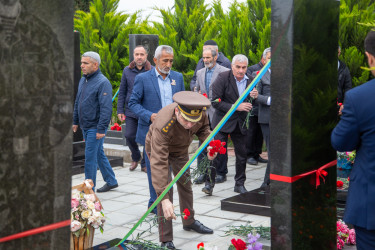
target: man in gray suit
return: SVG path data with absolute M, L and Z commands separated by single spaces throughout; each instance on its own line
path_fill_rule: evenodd
M 260 124 L 263 135 L 264 140 L 266 141 L 266 145 L 269 159 L 271 153 L 269 145 L 270 139 L 269 124 L 270 118 L 271 92 L 271 69 L 270 67 L 261 79 L 256 90 L 251 91 L 250 96 L 256 99 L 256 103 L 259 105 L 259 109 L 258 122 Z M 270 183 L 270 162 L 268 159 L 264 180 L 261 186 L 261 188 L 268 186 Z M 266 56 L 265 64 L 267 64 L 271 57 L 271 48 L 267 48 L 265 51 L 269 50 Z
M 198 92 L 202 94 L 206 94 L 208 99 L 211 99 L 212 95 L 212 84 L 220 73 L 225 71 L 229 71 L 229 69 L 221 65 L 217 64 L 218 53 L 216 49 L 209 47 L 203 49 L 203 54 L 202 58 L 204 63 L 204 68 L 197 71 L 197 76 L 196 85 L 194 91 Z M 210 125 L 212 130 L 212 120 L 215 110 L 212 105 L 206 112 L 209 118 Z M 206 176 L 203 174 L 194 180 L 194 183 L 200 184 L 204 182 Z M 204 156 L 204 152 L 198 156 L 198 166 L 202 160 Z M 217 183 L 224 182 L 219 179 Z M 227 154 L 225 154 L 226 158 L 227 161 Z M 226 162 L 225 165 L 226 168 Z

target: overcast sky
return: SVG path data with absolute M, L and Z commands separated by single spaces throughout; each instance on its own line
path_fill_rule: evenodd
M 173 0 L 120 0 L 119 4 L 118 11 L 124 11 L 129 14 L 133 13 L 138 10 L 143 10 L 142 12 L 142 16 L 143 18 L 151 13 L 150 20 L 154 21 L 158 21 L 161 22 L 161 18 L 159 17 L 160 13 L 157 11 L 152 10 L 152 7 L 156 6 L 165 9 L 174 7 L 173 6 L 175 1 Z M 222 5 L 224 12 L 227 12 L 229 5 L 234 1 L 232 0 L 222 0 Z M 214 1 L 212 0 L 205 0 L 205 4 L 211 5 L 210 4 Z M 237 2 L 244 2 L 247 0 L 237 0 Z

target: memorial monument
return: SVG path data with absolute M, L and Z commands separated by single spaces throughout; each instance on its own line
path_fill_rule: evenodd
M 72 122 L 73 62 L 73 1 L 37 1 L 16 0 L 10 1 L 0 0 L 0 142 L 0 238 L 63 221 L 70 220 L 70 206 L 72 139 L 71 126 Z M 66 226 L 62 228 L 35 235 L 1 243 L 0 249 L 69 249 L 70 228 Z
M 147 60 L 153 65 L 155 65 L 153 61 L 155 49 L 158 47 L 159 43 L 159 39 L 158 35 L 135 34 L 134 34 L 130 34 L 129 37 L 129 62 L 133 61 L 134 60 L 133 56 L 133 52 L 136 46 L 140 45 L 144 46 L 148 54 Z
M 333 0 L 303 1 L 281 0 L 272 0 L 271 35 L 272 58 L 271 73 L 271 93 L 272 99 L 270 129 L 271 154 L 269 158 L 271 163 L 271 227 L 272 237 L 271 241 L 272 249 L 336 249 L 336 165 L 325 169 L 328 175 L 318 177 L 313 173 L 297 180 L 298 176 L 318 169 L 322 166 L 336 159 L 336 154 L 330 143 L 330 134 L 336 123 L 338 22 L 339 18 L 339 1 Z

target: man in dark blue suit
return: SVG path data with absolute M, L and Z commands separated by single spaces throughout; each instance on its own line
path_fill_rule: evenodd
M 155 51 L 154 59 L 155 69 L 140 74 L 136 76 L 133 91 L 129 101 L 129 107 L 139 118 L 138 123 L 138 127 L 136 135 L 136 142 L 137 142 L 144 146 L 147 132 L 148 134 L 149 127 L 154 120 L 159 110 L 173 102 L 172 96 L 179 91 L 184 91 L 184 83 L 182 74 L 171 70 L 174 56 L 172 47 L 165 45 L 159 45 Z M 145 158 L 146 163 L 150 194 L 148 206 L 149 208 L 157 198 L 155 190 L 152 184 L 150 164 L 147 154 Z M 153 213 L 157 214 L 155 208 Z
M 347 92 L 345 96 L 341 119 L 337 126 L 333 131 L 331 137 L 332 146 L 338 151 L 342 152 L 356 150 L 356 159 L 350 177 L 350 182 L 345 213 L 344 217 L 344 221 L 353 225 L 356 232 L 357 250 L 375 249 L 375 114 L 374 110 L 375 104 L 375 79 L 370 81 Z M 375 31 L 370 31 L 365 40 L 365 52 L 368 59 L 368 64 L 373 69 L 371 74 L 375 75 Z
M 131 171 L 135 170 L 138 164 L 141 159 L 141 153 L 136 142 L 136 133 L 138 125 L 138 116 L 133 113 L 129 108 L 129 101 L 133 90 L 135 77 L 139 74 L 150 70 L 154 67 L 151 64 L 147 59 L 148 55 L 146 49 L 142 45 L 138 45 L 134 50 L 133 54 L 134 60 L 123 70 L 123 74 L 121 80 L 120 89 L 118 97 L 117 109 L 118 119 L 124 122 L 126 118 L 126 128 L 124 132 L 126 140 L 126 143 L 129 148 L 131 152 L 131 156 L 132 160 L 131 165 L 129 169 Z M 141 170 L 147 173 L 144 155 L 141 162 Z

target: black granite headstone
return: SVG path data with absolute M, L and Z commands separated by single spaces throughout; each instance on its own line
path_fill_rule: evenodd
M 271 82 L 271 94 L 272 98 L 270 127 L 271 167 L 271 174 L 287 177 L 293 177 L 317 169 L 321 166 L 336 159 L 336 155 L 330 144 L 330 134 L 336 123 L 338 23 L 339 15 L 339 1 L 333 0 L 319 0 L 315 1 L 303 0 L 298 1 L 290 0 L 272 0 L 272 9 L 271 43 L 272 49 Z M 336 170 L 335 166 L 325 170 L 329 173 L 319 187 L 315 186 L 315 174 L 300 179 L 291 183 L 281 181 L 271 180 L 271 203 L 272 249 L 336 249 Z
M 0 1 L 0 191 L 0 238 L 62 221 L 70 220 L 71 167 L 72 147 L 72 134 L 71 130 L 72 118 L 73 34 L 73 1 L 15 0 L 13 1 Z M 70 229 L 69 226 L 11 241 L 0 244 L 0 249 L 69 249 Z
M 148 55 L 147 59 L 153 66 L 154 64 L 153 60 L 154 54 L 154 53 L 159 44 L 159 39 L 158 35 L 135 34 L 130 34 L 129 37 L 129 60 L 130 62 L 134 60 L 133 53 L 135 47 L 139 45 L 143 45 L 146 49 L 148 53 Z

